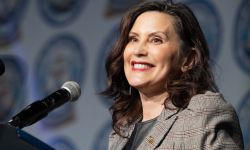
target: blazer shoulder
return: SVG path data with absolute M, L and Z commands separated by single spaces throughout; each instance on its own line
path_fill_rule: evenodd
M 184 133 L 187 134 L 189 138 L 187 143 L 194 143 L 190 145 L 196 145 L 197 143 L 192 142 L 196 142 L 200 143 L 197 145 L 204 147 L 211 147 L 211 149 L 223 148 L 224 149 L 243 149 L 244 145 L 238 117 L 234 107 L 223 98 L 222 94 L 208 91 L 203 94 L 199 94 L 192 97 L 189 104 L 187 108 L 180 112 L 179 116 L 179 120 L 184 124 L 185 124 L 182 128 Z M 222 144 L 226 142 L 228 144 Z
M 188 109 L 195 111 L 198 110 L 205 110 L 203 109 L 212 110 L 219 110 L 224 109 L 232 111 L 234 111 L 234 109 L 232 105 L 224 99 L 223 95 L 221 93 L 217 93 L 209 91 L 207 91 L 203 94 L 198 94 L 192 97 L 187 108 Z

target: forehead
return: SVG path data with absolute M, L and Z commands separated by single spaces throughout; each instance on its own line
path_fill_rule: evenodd
M 156 11 L 148 11 L 139 15 L 136 19 L 132 27 L 131 31 L 136 30 L 157 30 L 166 32 L 167 31 L 174 31 L 174 17 L 162 12 Z

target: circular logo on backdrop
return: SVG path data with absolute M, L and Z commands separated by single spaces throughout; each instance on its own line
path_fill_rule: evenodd
M 0 46 L 2 45 L 6 45 L 10 43 L 16 39 L 18 35 L 18 28 L 20 19 L 25 9 L 26 3 L 27 5 L 27 0 L 1 0 L 0 3 Z
M 59 150 L 76 150 L 76 148 L 72 141 L 64 136 L 57 136 L 59 137 L 55 137 L 48 141 L 48 144 L 54 148 L 54 149 Z
M 104 124 L 100 129 L 96 135 L 94 139 L 96 139 L 93 142 L 92 146 L 92 150 L 101 150 L 108 149 L 108 143 L 109 135 L 112 129 L 111 122 L 110 120 Z
M 241 127 L 243 134 L 244 144 L 246 149 L 249 149 L 250 147 L 250 120 L 249 115 L 250 111 L 249 107 L 250 109 L 250 90 L 243 98 L 241 101 L 239 106 L 237 110 L 238 110 L 239 119 L 240 121 Z
M 116 41 L 119 34 L 119 30 L 118 26 L 115 26 L 108 35 L 105 39 L 101 45 L 100 53 L 98 54 L 98 58 L 96 62 L 96 74 L 95 72 L 96 78 L 95 82 L 96 81 L 95 85 L 96 85 L 97 92 L 100 92 L 104 90 L 107 86 L 107 82 L 105 66 L 106 61 L 105 63 L 107 57 L 113 46 Z M 101 101 L 107 106 L 110 105 L 109 100 L 102 97 Z
M 37 87 L 36 92 L 37 97 L 42 98 L 61 88 L 64 82 L 72 80 L 75 81 L 81 85 L 83 79 L 86 71 L 86 59 L 84 51 L 82 44 L 77 38 L 72 35 L 68 34 L 63 34 L 57 36 L 52 39 L 47 43 L 46 43 L 44 47 L 38 56 L 34 70 L 36 87 Z M 48 126 L 53 126 L 58 125 L 69 120 L 73 119 L 73 103 L 67 103 L 52 111 L 47 117 L 40 122 Z
M 75 20 L 82 10 L 86 0 L 40 0 L 42 1 L 37 1 L 38 3 L 38 7 L 43 18 L 49 23 L 56 26 L 60 26 L 67 25 L 73 22 L 74 18 Z
M 206 40 L 207 40 L 210 53 L 210 56 L 212 60 L 217 60 L 219 54 L 220 48 L 220 43 L 222 36 L 222 30 L 220 18 L 217 11 L 213 5 L 208 1 L 204 0 L 205 1 L 197 0 L 187 0 L 185 1 L 184 1 L 192 10 L 197 18 L 204 33 Z
M 234 46 L 233 53 L 236 60 L 236 61 L 241 69 L 247 73 L 250 74 L 250 12 L 249 14 L 250 6 L 250 1 L 248 0 L 244 0 L 241 4 L 238 11 L 236 18 L 235 25 L 235 31 L 233 40 Z
M 0 59 L 4 62 L 5 66 L 5 72 L 0 78 L 0 122 L 4 122 L 8 120 L 18 112 L 23 106 L 25 101 L 26 95 L 26 90 L 25 83 L 27 75 L 27 72 L 25 63 L 18 57 L 11 55 L 6 55 L 4 56 L 0 56 Z

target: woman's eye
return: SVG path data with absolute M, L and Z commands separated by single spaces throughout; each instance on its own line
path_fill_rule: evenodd
M 129 42 L 136 42 L 138 40 L 134 37 L 129 37 Z
M 154 43 L 159 44 L 163 42 L 162 39 L 158 38 L 153 38 L 152 41 Z

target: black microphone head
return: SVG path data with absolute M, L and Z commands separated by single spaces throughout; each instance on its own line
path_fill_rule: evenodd
M 62 86 L 62 88 L 67 90 L 70 94 L 70 101 L 75 101 L 79 98 L 81 94 L 81 90 L 79 84 L 73 81 L 69 81 L 65 82 Z
M 0 58 L 0 75 L 2 75 L 5 71 L 5 67 L 4 63 Z

